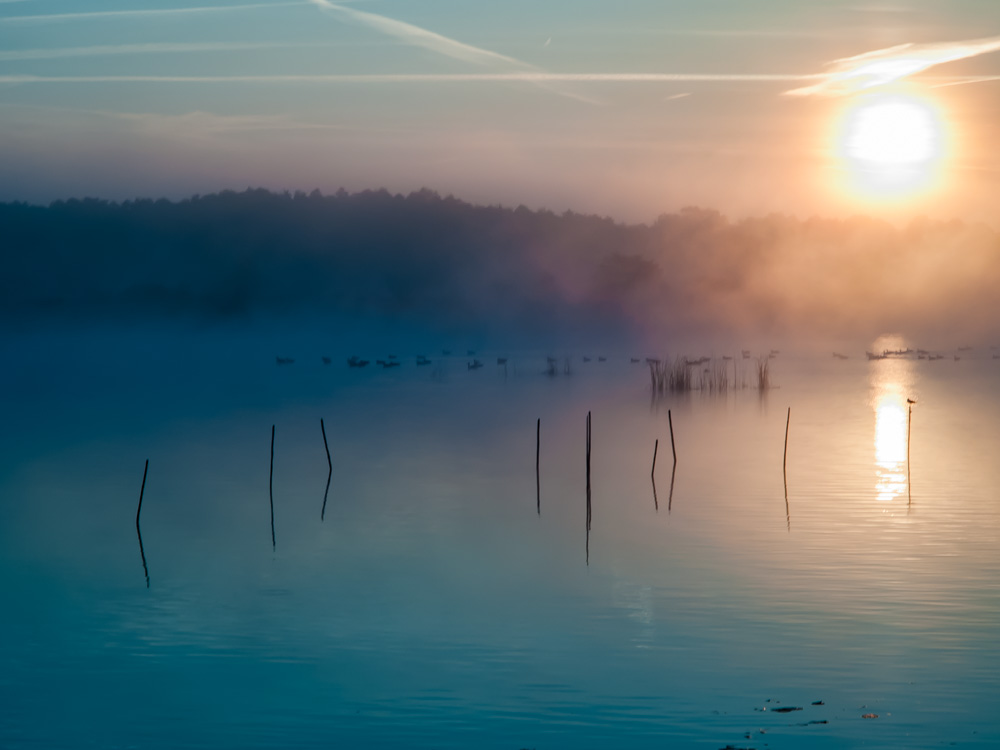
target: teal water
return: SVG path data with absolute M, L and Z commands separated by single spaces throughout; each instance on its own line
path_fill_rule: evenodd
M 247 341 L 218 346 L 208 336 L 144 347 L 112 338 L 46 347 L 27 337 L 6 343 L 0 470 L 0 746 L 7 748 L 327 747 L 488 748 L 924 748 L 1000 746 L 1000 491 L 999 365 L 985 348 L 955 361 L 837 359 L 788 351 L 771 360 L 773 389 L 650 397 L 648 370 L 622 353 L 586 363 L 573 351 L 571 375 L 545 376 L 545 353 L 478 352 L 486 367 L 469 371 L 460 353 L 419 368 L 403 346 L 395 370 L 349 370 L 335 341 L 295 355 L 295 365 L 275 366 L 274 353 Z M 585 421 L 592 414 L 592 523 L 586 524 Z M 140 527 L 150 583 L 147 588 L 134 522 L 144 460 L 149 458 Z M 271 425 L 275 425 L 274 486 L 275 544 L 272 549 L 268 488 Z M 319 520 L 328 472 L 319 419 L 324 418 L 333 467 L 325 520 Z M 540 491 L 536 497 L 535 428 L 541 418 Z M 666 411 L 671 411 L 678 456 L 674 472 Z M 782 469 L 787 408 L 791 409 L 786 474 Z M 655 489 L 649 472 L 658 438 Z

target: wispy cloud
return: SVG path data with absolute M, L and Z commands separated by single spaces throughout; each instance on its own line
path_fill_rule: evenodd
M 305 122 L 281 115 L 222 115 L 201 111 L 172 115 L 162 114 L 109 112 L 104 111 L 93 113 L 126 122 L 140 129 L 167 137 L 190 138 L 207 138 L 244 133 L 287 131 L 326 131 L 347 129 L 333 125 Z
M 535 66 L 512 57 L 470 45 L 417 26 L 384 16 L 359 10 L 325 0 L 309 0 L 312 4 L 326 12 L 338 15 L 344 19 L 370 28 L 378 32 L 447 57 L 490 68 L 538 76 L 545 76 L 545 72 Z M 526 81 L 549 89 L 558 95 L 568 97 L 590 104 L 600 104 L 592 98 L 564 88 L 556 88 L 552 86 L 558 79 L 537 77 L 532 79 L 509 78 L 513 81 Z
M 812 74 L 711 74 L 669 73 L 571 73 L 514 72 L 510 73 L 410 74 L 328 74 L 217 76 L 52 76 L 12 75 L 0 76 L 0 83 L 15 84 L 46 83 L 232 83 L 292 84 L 385 83 L 458 83 L 481 82 L 574 83 L 609 83 L 726 82 L 758 83 L 801 82 L 819 79 L 825 76 Z
M 0 50 L 0 61 L 72 58 L 80 57 L 117 55 L 237 51 L 288 47 L 287 43 L 268 43 L 213 42 L 209 43 L 149 43 L 114 45 L 101 45 L 77 47 L 49 48 L 14 50 Z
M 898 81 L 941 64 L 982 55 L 1000 50 L 1000 35 L 981 39 L 925 44 L 904 44 L 833 61 L 830 65 L 831 69 L 818 84 L 791 90 L 785 94 L 796 96 L 840 96 Z
M 0 24 L 35 23 L 58 22 L 107 18 L 119 18 L 232 12 L 253 9 L 298 6 L 310 4 L 310 0 L 291 0 L 290 2 L 254 3 L 223 6 L 209 6 L 174 8 L 117 10 L 107 11 L 92 11 L 31 15 L 9 16 L 0 18 Z
M 325 0 L 309 0 L 312 4 L 325 11 L 392 37 L 452 58 L 481 65 L 523 68 L 527 69 L 533 67 L 514 58 L 464 43 L 414 25 L 384 16 L 362 11 Z

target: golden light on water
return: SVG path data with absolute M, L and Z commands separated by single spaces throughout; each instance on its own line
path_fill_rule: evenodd
M 846 187 L 852 195 L 870 201 L 894 201 L 927 192 L 939 185 L 948 151 L 948 133 L 941 110 L 926 97 L 905 91 L 892 91 L 856 97 L 843 113 L 834 135 L 837 158 L 847 179 Z
M 877 500 L 887 502 L 908 495 L 908 423 L 910 406 L 906 400 L 912 395 L 914 383 L 913 361 L 902 357 L 873 361 L 870 366 L 871 403 L 875 413 L 874 440 L 875 488 Z M 903 348 L 902 342 L 893 338 L 884 338 L 877 346 L 876 351 L 896 351 Z
M 876 408 L 875 439 L 876 489 L 878 501 L 889 501 L 906 493 L 907 487 L 906 460 L 907 422 L 907 405 L 901 395 L 887 393 L 881 396 Z

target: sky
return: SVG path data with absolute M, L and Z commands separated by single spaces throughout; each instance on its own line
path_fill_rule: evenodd
M 0 200 L 44 203 L 69 196 L 179 198 L 226 189 L 353 191 L 382 188 L 405 193 L 424 187 L 479 203 L 592 212 L 626 221 L 646 221 L 693 204 L 740 217 L 775 213 L 832 217 L 863 213 L 897 220 L 922 215 L 993 222 L 1000 179 L 1000 4 L 992 0 L 881 0 L 874 2 L 594 0 L 420 0 L 259 0 L 0 0 Z

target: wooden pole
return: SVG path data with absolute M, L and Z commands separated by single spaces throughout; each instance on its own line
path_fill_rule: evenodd
M 145 557 L 140 527 L 140 516 L 145 484 L 148 470 L 148 459 L 146 459 L 140 493 L 136 516 L 136 526 L 141 558 L 143 566 L 146 583 L 148 589 L 150 585 L 149 578 L 148 569 Z
M 321 521 L 325 520 L 325 509 L 327 502 L 328 493 L 332 476 L 332 464 L 327 439 L 325 432 L 324 420 L 321 417 L 321 429 L 328 462 L 328 476 L 321 514 Z
M 907 435 L 907 464 L 909 470 L 910 452 L 910 434 L 911 430 L 912 410 L 912 405 L 908 405 Z
M 786 422 L 786 428 L 784 448 L 783 469 L 783 473 L 786 469 L 787 465 L 787 456 L 788 436 L 790 420 L 790 407 L 788 407 L 788 410 Z
M 144 472 L 142 480 L 136 516 L 136 523 L 137 531 L 139 528 L 140 516 L 145 484 L 148 470 L 148 458 L 145 462 Z
M 591 495 L 591 413 L 588 411 L 586 426 L 586 563 L 589 567 L 589 536 L 591 528 L 592 510 Z
M 912 416 L 912 404 L 908 404 L 907 437 L 907 479 L 908 501 L 908 509 L 912 503 L 912 497 L 910 473 L 910 432 Z
M 273 469 L 274 449 L 275 425 L 272 425 L 270 463 L 269 486 L 270 507 L 271 519 L 272 547 L 276 548 L 275 532 L 274 525 L 273 491 Z
M 536 424 L 536 506 L 538 515 L 540 515 L 540 418 L 538 418 Z
M 672 417 L 671 412 L 668 408 L 668 421 L 670 429 L 671 443 L 674 464 L 676 465 L 676 461 L 677 461 L 675 445 L 673 428 L 672 427 Z
M 592 516 L 591 495 L 591 413 L 588 411 L 587 420 L 586 460 L 586 475 L 587 497 L 587 528 L 590 529 Z
M 652 462 L 651 477 L 653 477 L 655 483 L 655 467 L 657 455 L 658 447 L 658 439 L 656 439 L 654 445 L 654 454 Z
M 672 498 L 674 491 L 674 486 L 676 471 L 676 461 L 673 466 L 669 495 L 668 500 L 668 516 L 671 511 L 672 507 Z

